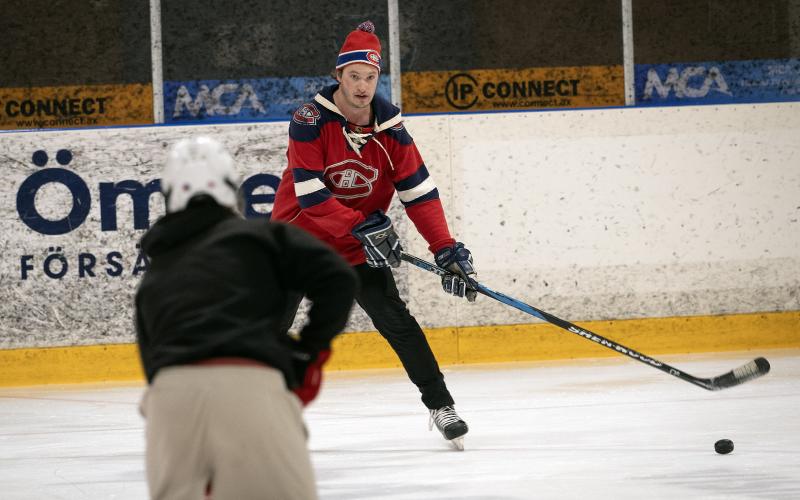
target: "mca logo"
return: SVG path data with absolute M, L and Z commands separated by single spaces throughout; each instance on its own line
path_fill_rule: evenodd
M 302 125 L 316 125 L 321 115 L 319 111 L 313 103 L 306 103 L 293 114 L 293 121 Z
M 653 99 L 654 93 L 662 99 L 667 99 L 672 92 L 677 99 L 692 98 L 704 98 L 712 91 L 732 97 L 733 95 L 722 73 L 718 67 L 712 66 L 708 69 L 704 66 L 687 66 L 679 72 L 677 67 L 670 67 L 663 82 L 656 69 L 649 69 L 642 97 L 643 100 Z
M 373 185 L 378 179 L 378 169 L 354 159 L 349 159 L 336 163 L 325 168 L 323 175 L 326 185 L 330 190 L 333 196 L 340 199 L 351 199 L 365 197 L 369 196 L 373 189 Z

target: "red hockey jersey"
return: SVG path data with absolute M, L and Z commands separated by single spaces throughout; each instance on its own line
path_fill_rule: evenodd
M 437 189 L 411 137 L 404 127 L 399 109 L 376 94 L 372 104 L 374 122 L 371 127 L 358 127 L 347 122 L 334 103 L 333 94 L 339 85 L 333 85 L 322 90 L 312 101 L 301 106 L 294 114 L 289 129 L 288 163 L 275 197 L 272 220 L 289 222 L 302 227 L 332 246 L 352 265 L 365 263 L 365 256 L 361 244 L 351 233 L 352 228 L 365 220 L 366 216 L 379 209 L 386 212 L 396 191 L 408 215 L 433 252 L 453 244 Z

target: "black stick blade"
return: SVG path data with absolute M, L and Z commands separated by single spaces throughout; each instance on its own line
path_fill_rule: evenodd
M 770 371 L 770 364 L 765 358 L 759 357 L 729 372 L 719 376 L 711 380 L 711 390 L 718 390 L 732 387 L 762 376 L 766 374 Z

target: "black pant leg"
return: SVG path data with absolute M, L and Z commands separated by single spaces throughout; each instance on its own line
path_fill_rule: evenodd
M 445 384 L 444 379 L 434 355 L 421 328 L 400 297 L 390 268 L 372 268 L 365 264 L 354 267 L 361 281 L 360 289 L 356 297 L 357 302 L 365 311 L 378 331 L 389 343 L 400 359 L 410 379 L 420 389 L 422 401 L 427 408 L 434 409 L 453 404 L 453 400 Z

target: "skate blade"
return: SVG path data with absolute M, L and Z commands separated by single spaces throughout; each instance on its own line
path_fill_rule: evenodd
M 463 436 L 450 440 L 451 445 L 457 450 L 462 451 L 464 451 L 464 438 Z

